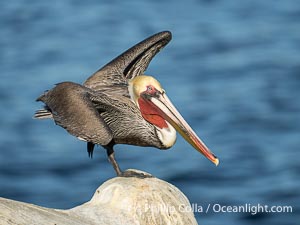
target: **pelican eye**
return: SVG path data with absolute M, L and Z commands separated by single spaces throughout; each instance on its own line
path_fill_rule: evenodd
M 157 97 L 162 93 L 154 87 L 155 86 L 149 85 L 148 85 L 146 90 L 145 93 L 151 97 Z
M 148 94 L 152 95 L 156 94 L 157 90 L 156 88 L 151 85 L 148 85 L 146 91 Z

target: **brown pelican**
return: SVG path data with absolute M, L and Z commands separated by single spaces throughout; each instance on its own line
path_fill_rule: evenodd
M 92 156 L 95 144 L 103 146 L 107 151 L 107 155 L 115 170 L 118 176 L 126 176 L 119 167 L 115 159 L 113 148 L 115 144 L 125 144 L 141 146 L 150 146 L 162 149 L 167 149 L 174 145 L 176 138 L 176 130 L 197 150 L 218 166 L 219 161 L 217 157 L 209 150 L 183 118 L 173 105 L 167 96 L 165 91 L 157 80 L 150 76 L 143 75 L 153 57 L 172 39 L 171 32 L 165 31 L 156 34 L 148 38 L 129 49 L 99 70 L 87 79 L 83 85 L 78 84 L 71 82 L 65 82 L 57 84 L 54 88 L 41 95 L 37 100 L 45 103 L 44 109 L 38 110 L 35 114 L 35 118 L 41 119 L 52 118 L 56 124 L 64 128 L 71 134 L 82 140 L 87 142 L 87 150 L 90 157 Z

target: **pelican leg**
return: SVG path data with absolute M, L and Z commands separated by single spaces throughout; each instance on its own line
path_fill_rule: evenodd
M 114 169 L 117 175 L 118 176 L 122 176 L 123 173 L 122 172 L 114 156 L 114 151 L 112 146 L 108 146 L 106 147 L 108 158 Z
M 114 156 L 114 152 L 113 147 L 115 143 L 114 142 L 110 142 L 108 145 L 104 146 L 103 146 L 107 151 L 108 158 L 114 169 L 118 177 L 135 177 L 144 179 L 145 178 L 152 178 L 153 176 L 149 174 L 147 174 L 136 172 L 131 170 L 121 171 L 121 170 Z

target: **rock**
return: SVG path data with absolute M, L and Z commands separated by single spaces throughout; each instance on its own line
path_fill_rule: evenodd
M 183 209 L 190 208 L 190 203 L 183 193 L 176 187 L 162 180 L 156 178 L 144 172 L 136 170 L 130 170 L 129 173 L 133 172 L 136 175 L 129 177 L 116 177 L 109 180 L 104 183 L 98 188 L 90 201 L 84 204 L 68 210 L 61 210 L 51 209 L 6 199 L 0 197 L 0 224 L 35 224 L 56 225 L 98 224 L 143 225 L 149 224 L 153 225 L 164 224 L 176 225 L 187 224 L 192 225 L 197 223 L 192 212 Z M 145 175 L 149 177 L 146 178 L 140 178 Z

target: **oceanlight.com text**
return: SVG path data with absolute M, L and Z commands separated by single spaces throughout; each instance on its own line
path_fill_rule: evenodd
M 189 206 L 184 205 L 180 206 L 179 210 L 183 212 L 206 213 L 212 212 L 215 213 L 249 213 L 253 215 L 257 214 L 258 213 L 291 213 L 293 212 L 293 208 L 292 206 L 274 205 L 273 206 L 260 204 L 254 204 L 232 205 L 224 205 L 216 203 L 212 204 L 208 204 L 207 206 L 203 207 L 203 206 L 196 203 L 194 203 Z
M 217 203 L 209 204 L 204 206 L 197 203 L 193 203 L 190 205 L 183 204 L 178 206 L 163 204 L 145 204 L 144 207 L 140 207 L 137 209 L 141 213 L 145 212 L 150 211 L 158 213 L 162 212 L 165 213 L 173 213 L 177 212 L 190 213 L 190 212 L 195 213 L 250 213 L 251 215 L 255 215 L 258 213 L 293 213 L 293 207 L 286 205 L 273 205 L 259 204 L 261 203 L 255 204 L 247 204 L 249 203 L 238 205 L 225 205 Z M 127 210 L 131 210 L 130 208 Z

